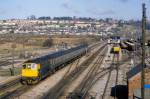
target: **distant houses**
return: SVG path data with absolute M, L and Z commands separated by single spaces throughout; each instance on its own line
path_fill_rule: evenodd
M 97 20 L 91 21 L 91 18 L 88 22 L 88 19 L 85 20 L 84 18 L 80 20 L 72 20 L 74 19 L 68 20 L 62 20 L 57 18 L 57 20 L 52 19 L 48 20 L 36 19 L 33 20 L 29 19 L 19 19 L 5 20 L 1 20 L 0 23 L 0 34 L 14 33 L 17 34 L 27 34 L 29 33 L 42 35 L 46 34 L 51 35 L 56 35 L 54 34 L 61 35 L 65 34 L 74 35 L 97 35 L 101 36 L 109 34 L 113 34 L 114 33 L 110 30 L 113 28 L 116 28 L 117 26 L 117 22 L 112 21 L 112 20 L 108 23 L 104 21 L 101 21 Z M 112 22 L 111 24 L 109 23 Z

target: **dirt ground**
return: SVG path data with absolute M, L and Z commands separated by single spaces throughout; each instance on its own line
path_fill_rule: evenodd
M 60 46 L 65 43 L 66 44 L 69 46 L 73 46 L 77 44 L 84 43 L 92 44 L 91 43 L 101 40 L 99 38 L 92 36 L 44 36 L 46 35 L 39 36 L 25 35 L 27 36 L 20 35 L 22 36 L 15 35 L 17 36 L 7 36 L 1 37 L 0 42 L 1 42 L 0 45 L 1 46 L 0 49 L 0 55 L 3 54 L 3 55 L 10 54 L 14 50 L 15 53 L 20 53 L 22 50 L 22 52 L 26 50 L 27 51 L 33 51 L 34 49 L 38 50 L 36 49 L 41 49 L 46 48 L 42 46 L 44 41 L 49 38 L 53 39 L 52 40 L 52 46 L 49 48 L 54 49 L 57 47 L 55 46 Z M 16 46 L 13 46 L 14 45 Z

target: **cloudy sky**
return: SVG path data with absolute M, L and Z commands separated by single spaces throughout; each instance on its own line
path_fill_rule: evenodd
M 71 16 L 84 17 L 103 18 L 109 17 L 117 19 L 141 19 L 141 6 L 142 2 L 145 2 L 146 3 L 147 11 L 147 16 L 150 20 L 150 0 L 0 0 L 0 19 L 20 18 L 26 18 L 27 16 L 34 15 L 38 17 L 41 16 L 49 16 L 53 17 L 58 16 Z

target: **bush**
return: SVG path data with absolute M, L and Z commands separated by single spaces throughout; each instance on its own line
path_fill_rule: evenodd
M 51 47 L 53 44 L 53 40 L 50 38 L 46 39 L 43 43 L 43 47 Z

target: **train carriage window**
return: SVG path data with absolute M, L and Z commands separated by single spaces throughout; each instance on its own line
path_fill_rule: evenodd
M 54 63 L 55 65 L 55 57 L 53 61 Z
M 53 58 L 53 64 L 55 64 L 55 60 Z
M 60 55 L 57 59 L 57 62 L 60 62 Z
M 64 57 L 64 60 L 68 59 L 67 58 L 67 53 Z
M 54 61 L 55 64 L 57 61 L 56 59 L 58 58 L 55 58 Z
M 58 62 L 57 59 L 58 58 L 55 58 L 55 62 Z
M 63 58 L 63 56 L 62 56 L 59 58 L 60 62 L 61 62 Z
M 52 64 L 54 64 L 54 59 L 52 59 Z
M 53 58 L 51 62 L 52 62 L 53 65 L 54 63 L 54 59 Z
M 63 57 L 62 55 L 60 58 L 60 61 L 62 61 Z
M 69 58 L 69 54 L 67 54 L 66 57 L 67 60 Z
M 49 64 L 51 64 L 51 59 L 49 59 Z
M 50 64 L 52 64 L 52 59 L 50 59 Z
M 57 61 L 60 62 L 60 58 L 59 56 Z
M 57 57 L 56 61 L 59 62 L 59 57 Z
M 45 59 L 44 64 L 48 64 L 48 60 L 46 60 Z

